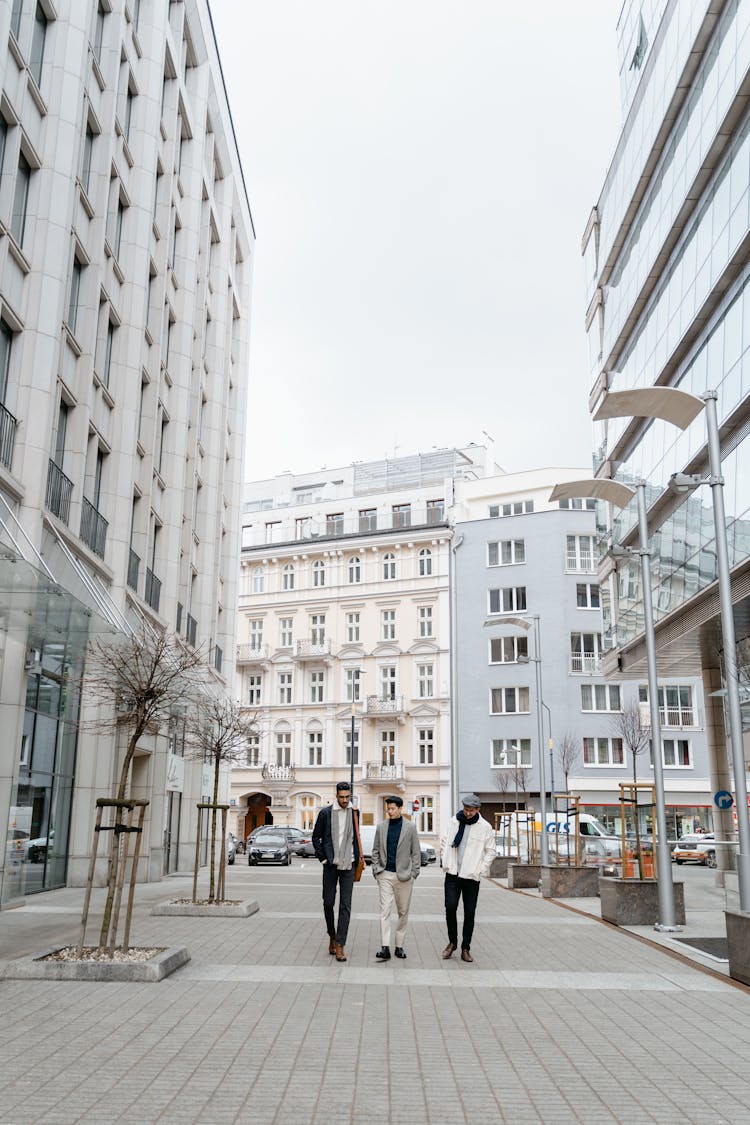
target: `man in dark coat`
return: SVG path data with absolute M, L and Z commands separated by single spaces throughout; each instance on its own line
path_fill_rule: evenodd
M 335 955 L 337 961 L 346 961 L 345 947 L 351 912 L 351 902 L 355 871 L 360 855 L 358 832 L 358 811 L 350 807 L 351 791 L 349 782 L 339 782 L 336 787 L 336 804 L 327 806 L 320 810 L 315 823 L 312 840 L 316 855 L 323 866 L 322 891 L 324 914 L 329 941 L 329 954 Z M 337 888 L 339 896 L 338 921 L 334 921 L 334 910 Z

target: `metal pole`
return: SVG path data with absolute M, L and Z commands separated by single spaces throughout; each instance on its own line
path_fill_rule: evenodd
M 354 784 L 354 768 L 355 746 L 355 714 L 354 691 L 354 681 L 352 681 L 352 692 L 351 723 L 350 761 L 350 782 L 351 802 L 353 808 Z
M 539 616 L 534 615 L 535 655 L 536 705 L 537 712 L 539 777 L 540 785 L 540 806 L 542 830 L 541 835 L 541 862 L 544 866 L 549 863 L 549 855 L 547 829 L 547 805 L 543 721 L 543 717 L 541 697 L 541 662 Z
M 721 458 L 719 432 L 716 408 L 717 391 L 709 391 L 704 395 L 708 442 L 710 479 L 715 529 L 717 564 L 726 685 L 726 711 L 728 718 L 735 792 L 738 834 L 737 872 L 740 911 L 750 912 L 750 822 L 748 808 L 736 649 L 723 488 L 724 480 L 721 474 Z
M 548 745 L 550 765 L 550 795 L 552 805 L 554 809 L 555 787 L 554 764 L 554 747 L 552 733 L 552 729 L 551 712 L 548 706 L 542 700 L 542 706 L 547 713 L 547 717 L 549 728 L 549 738 Z
M 668 846 L 663 769 L 661 727 L 659 711 L 656 653 L 654 626 L 645 481 L 639 481 L 636 486 L 639 529 L 639 548 L 644 616 L 644 627 L 647 656 L 649 704 L 650 709 L 652 751 L 656 804 L 657 840 L 655 846 L 659 919 L 654 928 L 661 931 L 672 931 L 681 928 L 676 925 L 671 859 Z

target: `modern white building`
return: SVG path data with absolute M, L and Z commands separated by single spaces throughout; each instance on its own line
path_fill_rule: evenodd
M 9 825 L 0 878 L 2 900 L 82 879 L 91 842 L 94 797 L 111 794 L 120 749 L 111 739 L 78 728 L 88 709 L 71 686 L 82 668 L 87 641 L 98 632 L 114 634 L 143 619 L 205 650 L 219 689 L 233 676 L 238 511 L 242 461 L 254 231 L 206 0 L 148 3 L 135 0 L 15 0 L 0 5 L 0 668 L 0 823 Z M 185 846 L 195 835 L 193 804 L 206 790 L 199 762 L 180 762 L 179 722 L 169 731 L 145 740 L 134 762 L 133 785 L 149 801 L 142 876 L 150 879 L 191 862 Z
M 266 822 L 311 828 L 318 808 L 330 802 L 337 780 L 349 779 L 353 761 L 354 784 L 364 825 L 383 819 L 385 796 L 399 792 L 425 839 L 436 841 L 451 812 L 451 531 L 447 517 L 460 481 L 486 475 L 488 457 L 484 447 L 472 446 L 294 476 L 287 474 L 246 486 L 243 517 L 237 658 L 242 704 L 257 718 L 258 734 L 248 751 L 247 763 L 233 769 L 232 790 L 236 829 L 240 837 Z

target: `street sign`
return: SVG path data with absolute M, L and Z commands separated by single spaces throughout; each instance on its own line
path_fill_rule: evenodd
M 732 795 L 729 791 L 723 790 L 717 792 L 714 796 L 714 802 L 719 809 L 724 810 L 729 809 L 734 803 Z
M 418 798 L 415 798 L 412 803 L 413 807 L 413 811 L 415 814 L 419 812 L 420 806 L 420 802 Z

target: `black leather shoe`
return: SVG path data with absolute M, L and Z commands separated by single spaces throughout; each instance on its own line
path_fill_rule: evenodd
M 400 959 L 406 959 L 407 955 L 403 947 L 396 947 L 394 951 L 396 957 Z
M 376 959 L 384 961 L 389 960 L 391 957 L 390 949 L 386 946 L 382 946 L 380 950 L 376 954 Z

